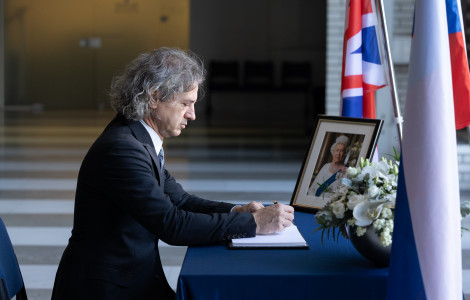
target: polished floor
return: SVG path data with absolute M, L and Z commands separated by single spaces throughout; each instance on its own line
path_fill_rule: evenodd
M 58 262 L 70 235 L 73 217 L 74 192 L 78 170 L 82 159 L 92 143 L 112 117 L 111 112 L 45 112 L 36 114 L 29 112 L 7 112 L 0 128 L 0 216 L 6 224 L 17 254 L 27 290 L 30 299 L 49 299 Z M 234 203 L 246 203 L 253 200 L 270 203 L 274 200 L 284 203 L 289 203 L 302 162 L 309 138 L 305 130 L 291 126 L 271 126 L 227 127 L 214 124 L 210 127 L 195 123 L 189 126 L 181 136 L 165 141 L 166 166 L 188 191 L 209 199 L 226 201 Z M 176 281 L 186 251 L 186 247 L 175 247 L 162 243 L 160 249 L 166 275 L 172 287 L 176 289 Z M 466 234 L 462 245 L 464 280 L 464 294 L 470 294 L 470 234 Z M 470 198 L 468 192 L 461 192 L 464 199 Z

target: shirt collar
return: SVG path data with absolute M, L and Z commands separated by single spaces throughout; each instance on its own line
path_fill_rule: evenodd
M 147 124 L 142 120 L 140 120 L 140 122 L 144 127 L 146 129 L 150 136 L 157 154 L 159 153 L 163 143 L 162 139 L 159 136 L 154 129 L 153 129 Z

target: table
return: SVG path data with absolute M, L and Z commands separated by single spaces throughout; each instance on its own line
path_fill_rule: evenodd
M 227 300 L 254 299 L 258 300 L 267 299 L 280 299 L 284 300 L 299 299 L 385 299 L 387 279 L 389 268 L 377 268 L 359 254 L 348 240 L 341 237 L 336 241 L 326 238 L 326 232 L 322 246 L 320 231 L 312 233 L 318 226 L 312 214 L 295 212 L 295 223 L 310 246 L 308 250 L 293 249 L 283 250 L 228 250 L 225 246 L 189 247 L 178 280 L 177 299 L 220 299 Z

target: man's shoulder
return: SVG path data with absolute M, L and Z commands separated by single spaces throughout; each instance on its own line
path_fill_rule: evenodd
M 93 144 L 92 149 L 96 150 L 99 149 L 107 149 L 115 147 L 137 147 L 142 144 L 136 137 L 130 127 L 130 123 L 128 122 L 113 119 L 107 126 L 102 133 L 98 137 Z

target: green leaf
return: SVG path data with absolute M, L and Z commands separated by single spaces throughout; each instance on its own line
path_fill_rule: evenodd
M 391 154 L 386 154 L 386 155 L 391 157 L 396 161 L 398 161 L 396 162 L 400 161 L 400 154 L 394 146 L 393 147 L 393 152 L 395 153 Z
M 349 239 L 348 232 L 347 234 L 346 226 L 344 225 L 340 227 L 341 232 L 343 237 L 347 239 Z

